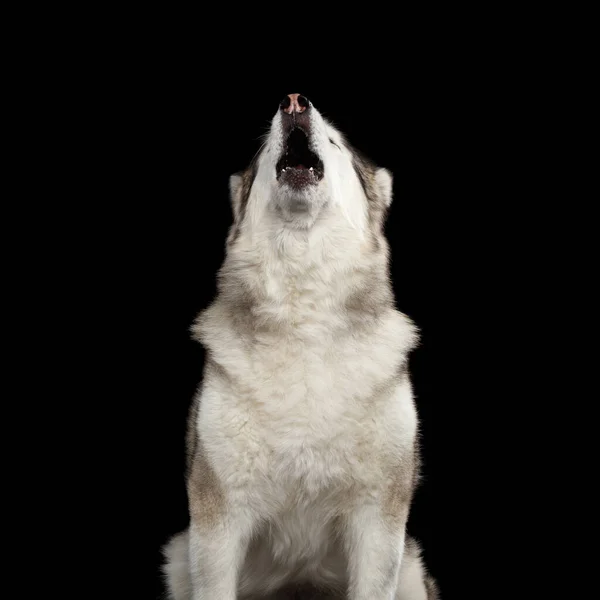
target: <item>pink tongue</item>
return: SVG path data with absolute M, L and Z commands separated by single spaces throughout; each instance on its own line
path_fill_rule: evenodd
M 306 169 L 306 168 L 303 164 L 299 164 L 296 168 L 301 169 Z

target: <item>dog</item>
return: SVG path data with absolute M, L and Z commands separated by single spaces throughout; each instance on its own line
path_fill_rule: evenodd
M 382 228 L 392 199 L 392 174 L 360 154 L 305 96 L 291 93 L 281 102 L 259 152 L 244 171 L 231 176 L 229 182 L 233 219 L 226 241 L 226 257 L 219 271 L 216 299 L 193 323 L 192 334 L 206 349 L 203 382 L 190 410 L 187 440 L 187 484 L 190 526 L 165 544 L 163 571 L 171 600 L 252 600 L 265 599 L 434 600 L 440 597 L 435 581 L 426 571 L 417 542 L 406 535 L 405 528 L 419 473 L 418 422 L 407 365 L 409 354 L 418 342 L 418 329 L 408 317 L 397 310 L 389 275 L 389 247 Z

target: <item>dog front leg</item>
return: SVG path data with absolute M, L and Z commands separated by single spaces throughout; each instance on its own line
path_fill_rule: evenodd
M 252 519 L 248 511 L 229 502 L 219 483 L 203 455 L 198 453 L 194 459 L 188 485 L 188 491 L 190 510 L 190 536 L 189 545 L 190 571 L 193 593 L 192 600 L 236 600 L 239 574 L 246 552 L 252 528 Z
M 200 526 L 192 521 L 190 529 L 190 571 L 192 580 L 193 600 L 237 600 L 237 588 L 239 572 L 246 552 L 248 539 L 247 530 L 241 521 L 227 515 L 223 520 L 211 528 Z
M 345 525 L 345 542 L 349 572 L 348 600 L 391 600 L 395 599 L 399 570 L 404 548 L 406 510 L 401 510 L 402 514 L 391 517 L 382 510 L 380 506 L 370 504 L 357 507 L 348 515 Z

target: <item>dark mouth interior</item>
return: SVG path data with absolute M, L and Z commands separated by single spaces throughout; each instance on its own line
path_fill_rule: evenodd
M 291 168 L 298 169 L 311 169 L 321 175 L 323 167 L 322 162 L 316 154 L 310 150 L 308 142 L 308 137 L 302 129 L 296 127 L 287 138 L 284 152 L 277 164 L 277 169 L 278 175 L 285 169 Z

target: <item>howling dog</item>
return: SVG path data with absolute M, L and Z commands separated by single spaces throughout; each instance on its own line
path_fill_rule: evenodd
M 404 533 L 418 474 L 418 422 L 407 365 L 409 353 L 417 345 L 418 331 L 409 318 L 397 310 L 389 277 L 389 247 L 382 228 L 392 197 L 392 175 L 359 154 L 304 96 L 292 93 L 281 102 L 262 147 L 246 170 L 229 178 L 233 220 L 226 242 L 226 257 L 218 275 L 218 294 L 192 325 L 193 336 L 207 348 L 203 380 L 189 415 L 187 485 L 191 525 L 165 545 L 163 570 L 171 600 L 257 600 L 262 599 L 437 600 L 436 582 L 426 573 L 417 542 Z

